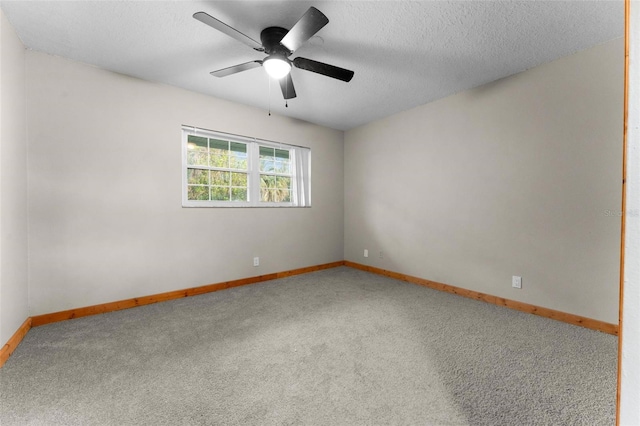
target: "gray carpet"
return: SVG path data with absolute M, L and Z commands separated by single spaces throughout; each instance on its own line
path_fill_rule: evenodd
M 549 425 L 614 425 L 617 341 L 616 337 L 344 267 L 183 299 L 33 328 L 0 372 L 0 424 L 122 425 L 129 424 L 169 425 L 182 424 L 292 424 Z

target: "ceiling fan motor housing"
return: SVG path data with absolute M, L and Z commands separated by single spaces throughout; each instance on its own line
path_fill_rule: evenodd
M 292 52 L 280 43 L 283 37 L 290 31 L 280 27 L 268 27 L 261 31 L 260 37 L 265 53 L 270 54 L 279 54 L 284 56 L 285 58 L 291 55 Z

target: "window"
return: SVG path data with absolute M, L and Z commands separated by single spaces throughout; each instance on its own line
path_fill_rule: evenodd
M 289 202 L 291 199 L 291 173 L 290 152 L 286 149 L 280 149 L 264 146 L 259 146 L 259 153 L 260 165 L 259 169 L 260 175 L 260 200 L 264 202 Z
M 248 201 L 248 169 L 247 144 L 222 140 L 200 136 L 187 135 L 187 200 L 194 201 Z
M 187 207 L 310 207 L 310 150 L 307 148 L 216 132 L 185 126 L 183 130 L 182 146 L 183 158 L 183 188 L 182 205 Z

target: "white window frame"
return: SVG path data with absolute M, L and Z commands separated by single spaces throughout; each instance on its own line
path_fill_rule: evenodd
M 310 179 L 311 173 L 309 148 L 276 142 L 232 134 L 198 128 L 184 125 L 182 129 L 182 207 L 221 207 L 225 208 L 270 207 L 310 207 Z M 248 178 L 248 201 L 188 200 L 188 167 L 187 161 L 188 135 L 219 139 L 234 142 L 239 142 L 247 144 Z M 290 202 L 263 202 L 260 198 L 260 171 L 259 150 L 260 146 L 289 151 L 291 163 L 291 176 L 292 182 Z M 295 164 L 296 155 L 307 155 L 306 170 L 302 171 L 296 169 Z M 304 180 L 299 179 L 298 173 L 302 173 Z M 299 189 L 300 186 L 305 186 L 304 190 Z

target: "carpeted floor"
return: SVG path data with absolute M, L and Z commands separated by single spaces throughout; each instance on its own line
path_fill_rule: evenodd
M 617 339 L 609 335 L 475 301 L 344 267 L 183 299 L 33 328 L 0 371 L 0 425 L 26 424 L 71 425 L 283 424 L 534 425 L 614 425 Z

